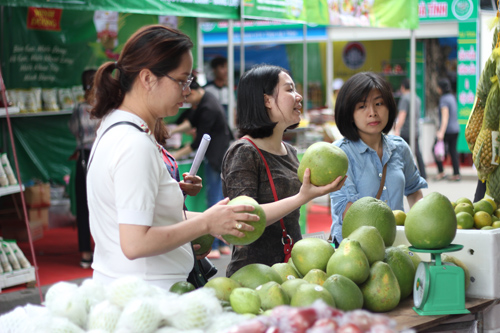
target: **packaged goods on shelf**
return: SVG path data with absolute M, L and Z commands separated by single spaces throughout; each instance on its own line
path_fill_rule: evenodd
M 59 106 L 57 102 L 57 89 L 55 88 L 52 88 L 48 89 L 42 89 L 42 99 L 43 111 L 58 111 L 60 110 Z
M 2 248 L 2 249 L 6 255 L 13 270 L 17 270 L 21 269 L 21 268 L 20 264 L 11 247 L 9 243 L 3 240 L 1 241 L 0 241 Z
M 9 186 L 9 182 L 6 173 L 0 162 L 0 186 L 5 187 Z
M 58 91 L 58 97 L 59 105 L 61 109 L 68 109 L 73 108 L 73 107 L 75 103 L 73 95 L 72 90 L 71 88 L 59 88 Z
M 84 94 L 85 94 L 82 86 L 80 85 L 76 86 L 74 86 L 70 89 L 72 89 L 73 100 L 74 98 L 75 103 L 81 103 L 85 101 Z
M 2 153 L 4 154 L 1 154 L 1 163 L 9 183 L 9 185 L 17 185 L 18 183 L 13 171 L 6 153 Z
M 16 240 L 12 239 L 4 239 L 4 242 L 8 243 L 10 246 L 21 267 L 21 268 L 25 268 L 32 267 L 30 263 L 27 259 L 22 251 L 17 244 Z
M 3 247 L 0 247 L 0 263 L 2 266 L 4 273 L 8 273 L 13 271 L 12 267 L 4 251 L 3 252 Z

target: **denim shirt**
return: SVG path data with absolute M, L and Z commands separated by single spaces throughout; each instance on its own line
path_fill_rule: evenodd
M 345 138 L 335 141 L 333 144 L 341 148 L 348 156 L 349 164 L 346 181 L 341 190 L 330 193 L 332 218 L 331 235 L 340 243 L 342 239 L 342 226 L 343 220 L 342 215 L 348 202 L 353 202 L 365 196 L 375 197 L 379 189 L 384 165 L 387 162 L 386 180 L 380 200 L 384 201 L 393 210 L 404 210 L 404 197 L 428 186 L 426 182 L 420 175 L 414 161 L 410 147 L 401 137 L 392 135 L 383 135 L 383 155 L 381 161 L 376 151 L 364 143 L 361 139 L 355 142 Z

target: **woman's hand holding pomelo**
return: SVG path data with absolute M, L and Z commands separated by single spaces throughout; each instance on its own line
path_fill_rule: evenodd
M 207 209 L 203 215 L 207 222 L 208 232 L 213 235 L 224 235 L 229 234 L 238 237 L 242 237 L 246 235 L 241 231 L 253 231 L 254 227 L 244 222 L 251 223 L 260 219 L 258 215 L 249 212 L 253 212 L 255 208 L 251 205 L 242 204 L 240 205 L 227 205 L 229 201 L 229 198 L 225 198 L 217 203 L 217 204 Z
M 307 202 L 317 197 L 333 192 L 340 190 L 344 184 L 347 177 L 347 175 L 343 177 L 341 176 L 337 177 L 332 183 L 322 186 L 316 186 L 310 183 L 310 176 L 311 172 L 309 168 L 306 168 L 305 173 L 304 171 L 303 182 L 299 194 L 300 195 L 305 197 Z

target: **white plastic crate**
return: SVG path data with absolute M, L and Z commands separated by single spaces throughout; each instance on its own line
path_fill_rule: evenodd
M 11 272 L 7 273 L 0 274 L 0 291 L 1 289 L 37 280 L 35 279 L 35 267 L 29 267 L 18 270 L 15 270 Z
M 498 276 L 500 269 L 500 229 L 486 230 L 462 230 L 458 229 L 455 239 L 451 242 L 454 244 L 460 244 L 464 246 L 462 250 L 455 252 L 446 253 L 455 257 L 462 261 L 468 268 L 470 273 L 471 281 L 470 287 L 466 292 L 466 296 L 476 298 L 500 298 L 500 280 Z M 398 225 L 396 239 L 393 246 L 403 244 L 410 245 L 404 233 L 404 227 Z M 417 253 L 425 261 L 431 261 L 431 256 L 427 253 Z

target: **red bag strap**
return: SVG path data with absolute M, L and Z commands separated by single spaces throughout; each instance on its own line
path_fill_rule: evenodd
M 283 218 L 281 217 L 280 222 L 282 230 L 282 244 L 284 245 L 285 263 L 288 262 L 291 255 L 291 250 L 293 245 L 293 241 L 290 235 L 287 233 Z M 279 200 L 277 195 L 276 190 L 272 176 L 266 160 L 262 153 L 255 143 L 250 139 L 246 137 L 242 138 L 248 141 L 256 148 L 264 163 L 269 180 L 272 191 L 275 201 Z

